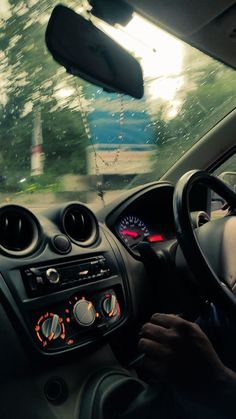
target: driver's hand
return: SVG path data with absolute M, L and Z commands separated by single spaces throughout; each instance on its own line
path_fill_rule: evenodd
M 212 397 L 216 397 L 217 390 L 221 387 L 229 370 L 222 363 L 209 340 L 197 324 L 187 321 L 176 315 L 162 314 L 154 314 L 148 323 L 143 326 L 140 333 L 139 350 L 145 354 L 140 368 L 145 372 L 145 375 L 160 381 L 169 383 L 177 389 L 183 391 L 193 398 L 201 399 Z

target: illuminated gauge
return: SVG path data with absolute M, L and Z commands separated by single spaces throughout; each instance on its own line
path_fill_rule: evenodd
M 150 233 L 147 227 L 141 219 L 135 216 L 130 215 L 121 220 L 121 221 L 118 228 L 118 232 L 123 241 L 130 247 L 132 247 L 136 245 L 140 242 L 146 239 L 150 234 Z

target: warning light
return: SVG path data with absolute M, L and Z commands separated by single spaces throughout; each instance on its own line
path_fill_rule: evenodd
M 67 324 L 68 323 L 72 322 L 71 321 L 71 320 L 68 316 L 66 319 Z
M 74 344 L 74 340 L 73 339 L 69 339 L 67 342 L 68 347 L 69 346 Z
M 150 235 L 147 239 L 149 243 L 161 242 L 165 240 L 164 236 L 162 234 L 159 234 L 155 235 Z

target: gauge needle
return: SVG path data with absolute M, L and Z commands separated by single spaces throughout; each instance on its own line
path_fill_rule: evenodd
M 122 233 L 123 235 L 128 236 L 134 238 L 136 238 L 141 237 L 139 236 L 141 235 L 136 232 L 128 230 L 123 230 Z

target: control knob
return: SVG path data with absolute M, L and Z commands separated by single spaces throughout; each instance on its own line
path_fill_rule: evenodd
M 80 299 L 74 306 L 73 311 L 74 317 L 78 324 L 85 327 L 91 326 L 94 322 L 96 318 L 96 312 L 94 307 L 92 303 L 91 302 L 84 299 Z
M 116 296 L 113 294 L 108 296 L 104 299 L 104 300 L 102 304 L 104 313 L 109 317 L 114 317 L 118 314 L 117 307 L 118 304 Z
M 44 337 L 48 340 L 50 341 L 52 340 L 56 340 L 61 334 L 62 330 L 61 325 L 59 321 L 59 316 L 56 314 L 54 314 L 53 317 L 50 317 L 44 320 L 41 326 L 41 332 Z
M 53 268 L 50 268 L 46 270 L 46 276 L 48 280 L 51 284 L 58 284 L 60 280 L 60 276 L 57 270 Z

